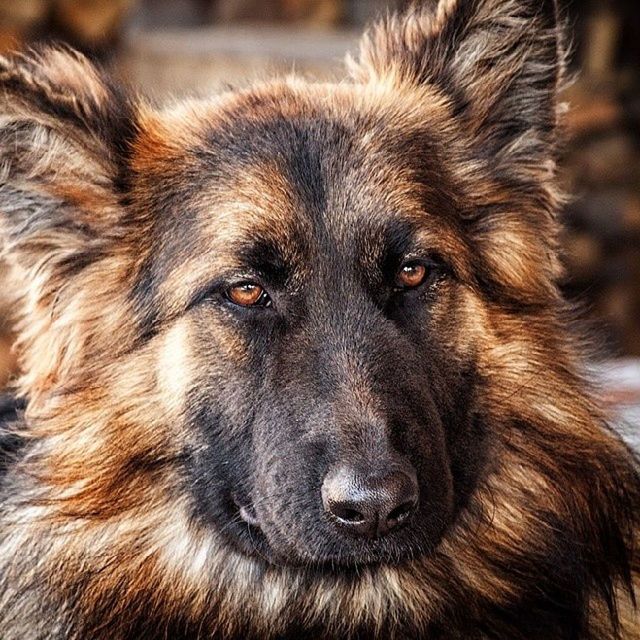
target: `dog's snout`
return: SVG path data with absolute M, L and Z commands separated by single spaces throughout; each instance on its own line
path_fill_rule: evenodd
M 342 466 L 326 475 L 321 490 L 324 509 L 335 526 L 342 531 L 359 537 L 372 538 L 383 536 L 397 529 L 407 522 L 417 507 L 419 494 L 415 471 L 410 468 L 394 471 L 382 476 L 362 474 L 347 466 Z

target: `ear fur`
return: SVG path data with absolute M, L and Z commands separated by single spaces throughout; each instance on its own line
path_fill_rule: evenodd
M 415 5 L 403 15 L 389 17 L 372 28 L 361 41 L 359 60 L 350 62 L 355 79 L 364 82 L 377 82 L 390 78 L 398 84 L 418 86 L 428 84 L 439 89 L 448 99 L 453 114 L 485 157 L 526 163 L 543 161 L 555 149 L 558 112 L 557 93 L 564 76 L 565 54 L 556 0 L 441 0 L 437 3 L 427 2 Z
M 118 193 L 126 176 L 127 146 L 134 133 L 132 103 L 119 91 L 81 54 L 65 48 L 47 48 L 40 51 L 11 57 L 0 57 L 0 221 L 5 255 L 28 268 L 42 260 L 79 251 L 104 224 L 117 206 Z
M 48 48 L 26 54 L 0 58 L 0 243 L 4 260 L 10 266 L 5 284 L 13 286 L 18 327 L 18 352 L 24 374 L 19 386 L 31 399 L 62 371 L 77 365 L 79 359 L 72 354 L 84 351 L 93 330 L 79 325 L 100 313 L 109 314 L 116 323 L 124 307 L 107 287 L 119 271 L 126 271 L 126 260 L 116 260 L 122 243 L 113 242 L 125 232 L 123 198 L 128 177 L 129 150 L 136 132 L 134 103 L 80 54 L 64 48 Z M 78 287 L 73 277 L 81 270 L 84 274 L 83 287 Z

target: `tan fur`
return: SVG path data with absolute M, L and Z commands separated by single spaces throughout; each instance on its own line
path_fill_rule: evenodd
M 31 445 L 8 477 L 21 489 L 5 496 L 0 512 L 0 635 L 4 638 L 127 638 L 134 620 L 177 620 L 206 637 L 239 638 L 249 628 L 255 637 L 272 638 L 289 633 L 290 617 L 308 629 L 322 629 L 322 638 L 347 637 L 365 627 L 374 638 L 410 622 L 423 637 L 440 621 L 451 639 L 466 637 L 447 616 L 452 609 L 484 621 L 488 611 L 504 610 L 536 591 L 537 565 L 554 557 L 552 526 L 540 514 L 552 514 L 570 540 L 588 541 L 593 555 L 602 554 L 601 521 L 617 532 L 638 591 L 638 462 L 609 428 L 596 396 L 582 376 L 581 348 L 566 330 L 565 309 L 555 286 L 559 272 L 556 211 L 563 200 L 555 181 L 555 135 L 537 124 L 503 144 L 491 119 L 504 87 L 519 87 L 530 77 L 561 83 L 562 61 L 548 58 L 554 30 L 542 23 L 542 13 L 525 22 L 519 0 L 475 0 L 464 37 L 453 49 L 439 39 L 463 4 L 443 0 L 435 10 L 419 9 L 379 25 L 365 39 L 350 81 L 339 85 L 311 84 L 291 76 L 207 100 L 157 110 L 135 98 L 123 103 L 104 78 L 79 55 L 53 48 L 37 56 L 0 60 L 0 135 L 0 215 L 4 252 L 19 290 L 20 393 L 30 400 L 20 433 Z M 302 260 L 294 232 L 314 232 L 279 157 L 259 158 L 228 179 L 203 175 L 196 151 L 206 154 L 204 139 L 227 124 L 314 121 L 322 118 L 357 130 L 353 147 L 362 161 L 340 169 L 340 179 L 357 186 L 361 201 L 420 228 L 418 237 L 452 267 L 454 277 L 440 284 L 431 314 L 450 359 L 473 362 L 482 387 L 477 410 L 490 417 L 490 452 L 478 487 L 433 554 L 390 565 L 362 567 L 356 576 L 264 562 L 231 550 L 221 535 L 195 518 L 180 461 L 185 449 L 212 446 L 196 436 L 185 418 L 191 390 L 218 384 L 242 407 L 243 393 L 232 376 L 251 366 L 251 344 L 219 317 L 207 316 L 206 330 L 185 312 L 195 295 L 208 287 L 212 273 L 235 266 L 237 244 L 258 235 L 276 239 L 288 261 Z M 588 640 L 631 640 L 640 637 L 637 612 L 621 572 L 610 575 L 619 610 L 610 615 L 604 593 L 590 584 Z M 159 311 L 151 315 L 138 292 L 150 259 L 163 250 L 159 227 L 167 217 L 193 229 L 185 241 L 184 258 L 167 266 L 154 293 Z M 415 141 L 427 132 L 434 137 L 431 153 L 443 171 L 421 182 L 395 151 L 397 141 Z M 379 408 L 367 385 L 361 360 L 347 352 L 338 365 L 349 372 L 350 385 L 342 390 L 372 422 Z M 134 123 L 120 147 L 109 137 L 125 111 Z M 326 222 L 332 233 L 353 224 L 341 209 Z M 525 639 L 497 626 L 476 638 Z M 460 108 L 447 82 L 473 99 Z M 489 47 L 497 27 L 505 31 L 499 52 Z M 374 242 L 366 256 L 372 269 L 380 259 Z M 548 115 L 555 125 L 560 113 L 553 98 Z M 373 213 L 366 221 L 373 229 L 382 222 Z M 501 563 L 517 568 L 517 577 L 500 569 Z M 478 151 L 495 145 L 490 161 Z M 540 35 L 515 46 L 529 32 Z M 178 205 L 167 197 L 179 192 Z

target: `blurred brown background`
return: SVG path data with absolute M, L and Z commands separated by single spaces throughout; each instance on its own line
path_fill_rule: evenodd
M 202 93 L 214 91 L 227 82 L 240 83 L 271 73 L 291 70 L 322 77 L 339 75 L 345 52 L 355 47 L 361 26 L 386 8 L 401 6 L 403 0 L 0 0 L 0 53 L 37 40 L 65 40 L 113 68 L 117 74 L 146 93 L 161 98 L 169 94 Z M 567 94 L 572 107 L 569 123 L 569 143 L 563 164 L 563 177 L 573 197 L 563 214 L 567 226 L 563 239 L 567 275 L 563 284 L 568 295 L 580 303 L 582 314 L 608 356 L 640 356 L 640 7 L 637 0 L 573 0 L 564 4 L 574 40 L 572 64 L 578 78 Z

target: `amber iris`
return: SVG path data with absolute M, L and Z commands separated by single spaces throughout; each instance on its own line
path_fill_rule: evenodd
M 237 305 L 247 307 L 260 305 L 264 304 L 267 297 L 263 288 L 257 284 L 251 283 L 242 283 L 242 284 L 232 287 L 227 291 L 227 295 L 230 301 Z
M 416 288 L 424 282 L 427 275 L 427 267 L 418 263 L 404 265 L 397 275 L 396 284 L 399 288 L 406 289 Z

